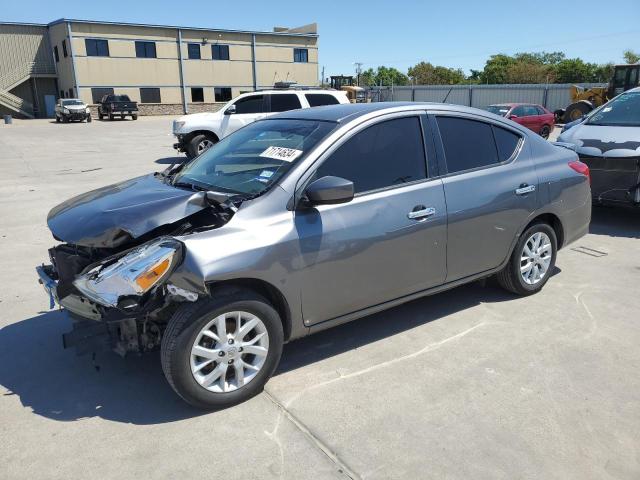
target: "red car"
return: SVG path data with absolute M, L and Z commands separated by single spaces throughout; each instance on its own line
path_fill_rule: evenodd
M 510 119 L 522 125 L 539 134 L 544 138 L 548 138 L 555 125 L 554 114 L 542 106 L 534 104 L 514 103 L 507 103 L 503 104 L 496 104 L 486 107 L 487 111 Z

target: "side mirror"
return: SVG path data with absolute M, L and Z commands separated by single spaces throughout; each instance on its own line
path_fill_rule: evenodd
M 509 119 L 517 119 L 518 117 L 518 115 L 512 114 L 510 116 L 509 114 Z
M 346 203 L 352 200 L 354 196 L 354 183 L 343 178 L 331 176 L 326 176 L 311 182 L 304 191 L 309 204 L 312 206 L 317 205 L 325 205 Z
M 235 114 L 236 112 L 236 108 L 235 104 L 231 104 L 224 112 L 224 114 L 227 115 Z

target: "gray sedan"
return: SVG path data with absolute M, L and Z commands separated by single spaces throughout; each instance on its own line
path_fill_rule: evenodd
M 240 129 L 188 163 L 93 191 L 65 202 L 49 212 L 48 225 L 59 244 L 48 251 L 53 264 L 37 268 L 52 305 L 57 302 L 76 320 L 73 331 L 64 335 L 64 345 L 88 352 L 110 347 L 121 354 L 161 349 L 162 368 L 170 385 L 186 401 L 202 408 L 220 408 L 241 402 L 260 392 L 276 368 L 285 342 L 421 297 L 495 274 L 501 286 L 518 295 L 536 294 L 553 274 L 557 251 L 587 233 L 591 210 L 588 169 L 572 150 L 552 145 L 534 133 L 506 119 L 475 109 L 437 104 L 379 103 L 329 106 L 283 113 Z

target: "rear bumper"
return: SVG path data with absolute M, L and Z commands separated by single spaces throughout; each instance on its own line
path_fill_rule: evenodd
M 640 157 L 598 157 L 579 155 L 581 161 L 589 167 L 591 178 L 591 187 L 593 200 L 598 203 L 621 204 L 640 206 Z

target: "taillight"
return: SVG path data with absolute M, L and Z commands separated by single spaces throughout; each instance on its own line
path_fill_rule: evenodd
M 576 160 L 568 163 L 569 167 L 570 167 L 575 171 L 587 177 L 589 181 L 590 184 L 591 182 L 589 167 L 587 165 L 582 162 L 578 160 Z

